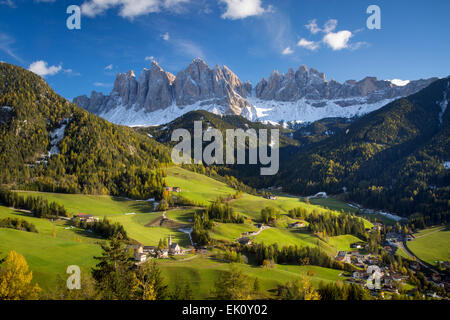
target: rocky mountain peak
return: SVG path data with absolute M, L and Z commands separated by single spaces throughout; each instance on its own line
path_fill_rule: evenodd
M 300 66 L 296 70 L 290 67 L 285 74 L 275 69 L 268 78 L 264 78 L 255 85 L 255 96 L 251 96 L 253 90 L 250 82 L 242 82 L 239 78 L 229 67 L 216 65 L 211 69 L 203 59 L 196 58 L 184 69 L 178 72 L 176 76 L 164 70 L 156 61 L 152 61 L 150 69 L 144 69 L 137 80 L 133 71 L 117 74 L 111 94 L 106 96 L 94 91 L 89 99 L 86 95 L 75 98 L 73 102 L 86 109 L 118 123 L 129 124 L 130 120 L 116 120 L 123 112 L 127 118 L 140 123 L 140 119 L 148 117 L 156 111 L 164 115 L 164 119 L 171 119 L 174 115 L 166 114 L 166 109 L 175 114 L 181 114 L 187 110 L 203 109 L 224 114 L 241 114 L 252 120 L 261 117 L 261 110 L 270 110 L 268 114 L 264 111 L 263 119 L 280 120 L 316 120 L 329 116 L 341 116 L 350 117 L 364 112 L 363 110 L 375 110 L 394 98 L 415 93 L 437 79 L 431 79 L 412 81 L 400 86 L 390 81 L 379 80 L 374 77 L 366 77 L 360 81 L 348 80 L 343 83 L 334 80 L 328 81 L 324 73 L 304 65 Z M 158 119 L 152 119 L 150 123 L 159 123 Z

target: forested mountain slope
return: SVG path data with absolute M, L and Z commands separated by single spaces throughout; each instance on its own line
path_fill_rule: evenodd
M 0 63 L 0 183 L 22 188 L 46 191 L 95 193 L 128 196 L 134 198 L 158 197 L 162 192 L 164 182 L 162 170 L 155 170 L 171 160 L 167 148 L 145 135 L 137 133 L 130 128 L 116 125 L 89 113 L 56 94 L 42 78 L 22 68 L 5 63 Z
M 390 210 L 404 216 L 414 215 L 422 223 L 421 215 L 426 216 L 426 223 L 436 223 L 448 220 L 450 204 L 450 171 L 444 163 L 450 161 L 450 113 L 446 107 L 450 94 L 450 77 L 437 81 L 414 95 L 394 101 L 386 106 L 359 119 L 337 134 L 318 143 L 304 152 L 300 152 L 286 162 L 281 161 L 282 171 L 274 183 L 281 184 L 286 191 L 302 194 L 311 194 L 321 191 L 340 193 L 346 188 L 350 199 L 360 202 L 368 206 Z

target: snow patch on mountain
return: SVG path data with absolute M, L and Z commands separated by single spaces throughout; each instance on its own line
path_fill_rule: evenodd
M 60 154 L 60 150 L 58 146 L 59 142 L 63 139 L 64 135 L 65 129 L 70 120 L 71 119 L 67 118 L 65 119 L 64 119 L 59 123 L 60 127 L 59 127 L 53 131 L 50 135 L 51 139 L 51 147 L 49 152 L 48 153 L 48 157 L 50 157 L 55 154 Z
M 312 122 L 329 117 L 336 117 L 351 118 L 355 116 L 361 116 L 376 110 L 384 106 L 395 99 L 387 99 L 379 101 L 375 103 L 367 103 L 365 99 L 360 98 L 356 104 L 345 107 L 337 104 L 337 102 L 342 103 L 342 98 L 338 101 L 334 100 L 318 100 L 310 101 L 305 99 L 301 99 L 297 101 L 290 102 L 274 101 L 267 101 L 252 97 L 246 98 L 250 102 L 251 106 L 243 110 L 242 116 L 252 121 L 268 121 L 277 122 L 282 121 L 287 122 L 291 121 L 302 122 Z M 351 101 L 354 102 L 356 98 L 352 98 Z M 319 104 L 321 107 L 314 106 Z
M 397 79 L 393 79 L 391 80 L 387 80 L 389 81 L 393 84 L 397 86 L 403 87 L 404 86 L 405 86 L 411 82 L 410 80 L 403 80 Z
M 122 104 L 120 104 L 116 107 L 105 112 L 100 113 L 99 116 L 104 118 L 116 124 L 134 127 L 143 126 L 155 126 L 170 122 L 183 115 L 189 112 L 199 110 L 205 110 L 217 114 L 223 114 L 224 112 L 223 107 L 215 104 L 207 105 L 202 105 L 206 102 L 199 101 L 194 104 L 185 106 L 179 107 L 174 103 L 166 109 L 161 109 L 151 112 L 146 112 L 142 109 L 135 110 L 134 108 L 127 108 Z

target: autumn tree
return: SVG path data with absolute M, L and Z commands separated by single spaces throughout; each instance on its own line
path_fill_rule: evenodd
M 222 274 L 221 276 L 215 284 L 215 286 L 212 292 L 214 298 L 221 300 L 247 300 L 251 298 L 250 294 L 251 290 L 248 277 L 234 264 L 230 264 L 229 271 Z
M 32 271 L 30 271 L 27 263 L 24 257 L 20 254 L 14 251 L 10 251 L 8 255 L 4 260 L 3 264 L 0 268 L 0 300 L 34 300 L 39 298 L 40 289 L 37 284 L 32 284 Z
M 310 280 L 306 277 L 302 275 L 302 278 L 287 282 L 285 285 L 279 285 L 277 289 L 277 294 L 280 299 L 285 300 L 320 300 L 320 296 L 313 286 Z

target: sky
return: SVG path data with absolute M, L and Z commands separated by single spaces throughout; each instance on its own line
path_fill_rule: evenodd
M 444 77 L 450 74 L 450 50 L 448 14 L 450 10 L 450 0 L 421 1 L 411 0 L 380 1 L 372 0 L 131 0 L 0 0 L 0 60 L 26 68 L 42 76 L 56 92 L 68 99 L 96 90 L 108 94 L 111 90 L 117 73 L 134 70 L 137 75 L 155 59 L 163 69 L 175 74 L 185 68 L 195 58 L 201 58 L 212 67 L 217 64 L 227 66 L 243 81 L 250 81 L 253 85 L 276 69 L 281 72 L 304 65 L 324 72 L 327 78 L 342 82 L 351 79 L 360 80 L 367 76 L 375 76 L 381 79 L 395 79 L 410 80 L 432 77 Z M 70 15 L 66 11 L 70 5 L 78 5 L 81 11 L 81 29 L 68 29 L 66 22 Z M 377 5 L 380 10 L 381 29 L 369 29 L 366 22 L 371 15 L 366 10 L 371 5 Z

